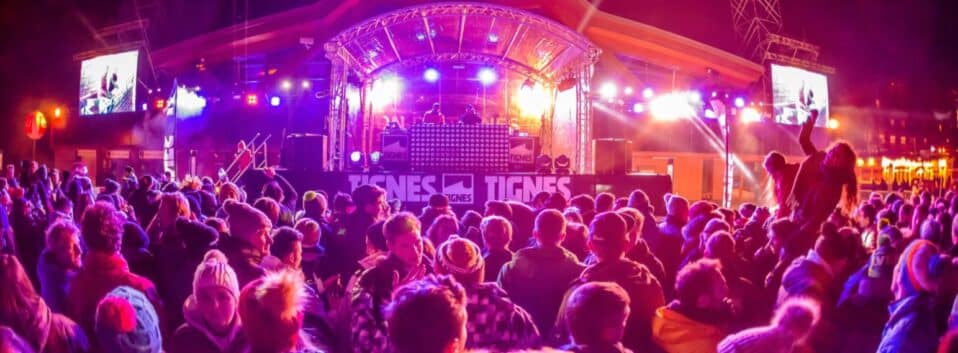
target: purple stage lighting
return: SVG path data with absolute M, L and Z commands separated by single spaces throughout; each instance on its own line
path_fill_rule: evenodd
M 435 82 L 439 79 L 439 71 L 434 68 L 429 68 L 424 71 L 423 76 L 424 80 L 425 80 L 430 83 Z
M 479 71 L 477 76 L 478 80 L 484 85 L 487 86 L 493 84 L 497 79 L 497 74 L 493 69 L 489 68 L 484 68 Z
M 280 97 L 276 96 L 272 96 L 270 99 L 270 105 L 274 107 L 276 107 L 280 105 L 281 104 L 281 100 Z
M 743 108 L 745 105 L 745 99 L 741 97 L 737 97 L 734 101 L 734 105 L 738 108 Z

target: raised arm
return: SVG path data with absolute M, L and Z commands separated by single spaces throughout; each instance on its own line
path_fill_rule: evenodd
M 799 142 L 803 151 L 807 155 L 812 155 L 818 151 L 814 145 L 811 140 L 811 134 L 816 121 L 818 117 L 818 110 L 811 110 L 809 117 L 803 125 L 799 137 Z

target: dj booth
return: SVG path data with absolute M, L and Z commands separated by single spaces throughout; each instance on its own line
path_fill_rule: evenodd
M 419 172 L 455 172 L 498 173 L 532 168 L 535 152 L 535 142 L 532 137 L 510 136 L 508 125 L 484 124 L 469 125 L 459 124 L 436 125 L 432 124 L 418 124 L 407 130 L 386 130 L 382 136 L 382 163 L 384 168 L 394 170 L 409 170 Z

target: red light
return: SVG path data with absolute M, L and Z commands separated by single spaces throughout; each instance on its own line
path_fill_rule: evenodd
M 258 96 L 254 94 L 247 94 L 246 97 L 246 101 L 247 105 L 249 105 L 253 106 L 258 105 Z
M 57 118 L 58 118 L 62 116 L 62 112 L 61 108 L 57 107 L 54 110 L 54 117 Z
M 166 105 L 166 101 L 163 99 L 157 99 L 154 103 L 154 107 L 159 110 L 164 109 Z

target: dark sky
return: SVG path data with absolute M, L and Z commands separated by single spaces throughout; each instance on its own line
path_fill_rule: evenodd
M 831 78 L 831 96 L 835 103 L 867 104 L 880 97 L 884 105 L 920 109 L 943 106 L 952 99 L 958 80 L 958 1 L 937 0 L 783 0 L 784 34 L 821 45 L 820 63 L 836 67 L 836 75 Z M 97 47 L 90 29 L 109 25 L 132 13 L 133 0 L 0 0 L 0 75 L 4 93 L 0 97 L 0 147 L 10 155 L 29 152 L 29 144 L 22 137 L 23 119 L 28 112 L 45 103 L 59 102 L 74 110 L 80 64 L 71 58 L 77 53 Z M 732 30 L 731 7 L 728 0 L 604 0 L 599 4 L 602 9 L 686 36 L 737 54 L 743 53 Z M 138 0 L 142 3 L 163 2 L 166 20 L 165 31 L 154 40 L 167 42 L 231 21 L 233 0 Z M 305 0 L 250 0 L 251 12 L 268 12 L 309 3 Z

